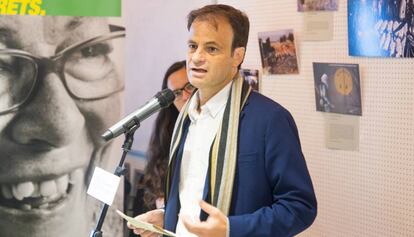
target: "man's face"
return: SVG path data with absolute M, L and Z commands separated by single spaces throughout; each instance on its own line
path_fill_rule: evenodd
M 192 24 L 189 33 L 187 60 L 187 71 L 190 82 L 202 93 L 213 95 L 219 91 L 227 84 L 231 81 L 234 76 L 237 72 L 237 67 L 242 61 L 244 54 L 244 48 L 237 48 L 232 52 L 233 31 L 229 23 L 221 17 L 216 17 L 213 22 L 210 20 L 195 20 Z
M 106 98 L 94 100 L 79 100 L 71 97 L 58 74 L 46 65 L 40 64 L 38 76 L 39 83 L 33 95 L 26 104 L 15 111 L 0 116 L 0 217 L 0 236 L 22 237 L 27 236 L 35 237 L 54 236 L 86 236 L 90 230 L 91 212 L 86 202 L 86 184 L 90 177 L 89 171 L 95 164 L 108 158 L 109 149 L 100 138 L 100 134 L 120 117 L 120 94 L 116 93 Z M 2 16 L 0 20 L 0 48 L 12 48 L 26 51 L 38 57 L 49 57 L 69 46 L 109 32 L 108 24 L 104 18 L 40 17 L 18 16 Z M 103 54 L 86 49 L 78 55 L 73 55 L 76 60 L 66 63 L 67 70 L 74 69 L 73 79 L 86 78 L 89 73 L 77 67 L 77 62 L 85 61 L 92 68 L 94 62 L 102 62 L 105 58 Z M 118 77 L 116 73 L 111 72 L 105 76 Z M 78 80 L 84 90 L 86 85 L 84 81 Z M 8 57 L 0 56 L 0 65 L 4 66 L 2 60 Z M 93 94 L 97 84 L 88 91 Z M 5 97 L 0 95 L 0 100 Z

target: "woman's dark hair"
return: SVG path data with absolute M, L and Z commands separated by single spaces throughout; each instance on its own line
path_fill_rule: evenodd
M 148 161 L 143 178 L 139 186 L 144 189 L 144 205 L 150 209 L 154 208 L 155 200 L 160 197 L 164 197 L 164 186 L 166 173 L 168 165 L 169 151 L 170 144 L 175 122 L 178 116 L 179 112 L 173 104 L 166 108 L 165 108 L 159 112 L 156 118 L 149 144 L 149 147 L 147 153 L 147 159 Z M 175 72 L 186 67 L 186 61 L 179 61 L 171 65 L 167 70 L 164 76 L 162 84 L 162 89 L 167 88 L 168 81 L 168 77 Z

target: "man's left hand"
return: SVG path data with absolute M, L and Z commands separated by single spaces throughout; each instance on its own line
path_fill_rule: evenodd
M 199 221 L 192 221 L 186 216 L 181 216 L 184 225 L 188 231 L 200 237 L 212 237 L 210 236 L 219 237 L 226 237 L 227 229 L 228 228 L 227 223 L 227 217 L 217 208 L 213 206 L 202 200 L 201 199 L 200 204 L 201 209 L 205 211 L 209 216 L 207 220 L 203 222 Z

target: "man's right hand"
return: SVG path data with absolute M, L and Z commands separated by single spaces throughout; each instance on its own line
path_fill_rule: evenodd
M 159 227 L 163 227 L 164 217 L 164 210 L 162 209 L 156 209 L 151 211 L 150 211 L 140 215 L 136 216 L 135 219 L 159 226 Z M 128 221 L 127 226 L 127 227 L 132 230 L 135 234 L 139 234 L 143 237 L 156 237 L 161 236 L 160 234 L 149 231 L 134 227 Z

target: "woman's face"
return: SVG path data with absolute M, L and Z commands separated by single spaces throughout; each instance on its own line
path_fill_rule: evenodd
M 168 78 L 168 80 L 167 87 L 173 91 L 181 90 L 181 92 L 178 96 L 177 94 L 176 97 L 174 101 L 174 106 L 176 107 L 179 112 L 183 106 L 189 98 L 191 96 L 191 92 L 189 91 L 184 89 L 184 88 L 189 81 L 187 75 L 186 70 L 183 66 L 183 68 L 171 74 Z

